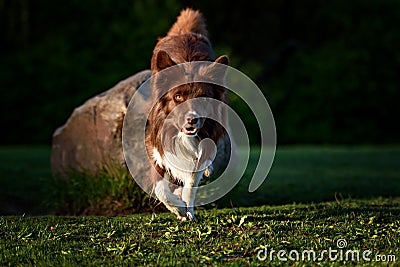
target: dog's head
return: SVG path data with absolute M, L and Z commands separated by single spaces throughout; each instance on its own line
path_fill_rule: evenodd
M 219 116 L 219 122 L 226 121 L 226 112 L 222 109 L 221 105 L 213 106 L 206 99 L 211 98 L 226 103 L 227 93 L 225 87 L 221 85 L 223 81 L 228 62 L 227 56 L 221 56 L 212 63 L 204 65 L 197 65 L 195 61 L 182 65 L 178 65 L 167 52 L 160 50 L 155 56 L 153 67 L 156 73 L 153 77 L 152 85 L 153 95 L 156 99 L 150 119 L 159 126 L 167 127 L 162 131 L 172 132 L 190 137 L 198 136 L 211 138 L 216 141 L 220 137 L 224 130 L 217 126 L 216 122 L 207 118 Z M 191 80 L 195 81 L 200 80 L 213 81 L 211 82 L 187 82 Z M 169 68 L 170 71 L 162 71 Z

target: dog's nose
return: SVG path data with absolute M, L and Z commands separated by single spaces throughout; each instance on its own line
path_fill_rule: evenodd
M 193 115 L 188 115 L 186 118 L 188 124 L 193 125 L 197 123 L 199 118 L 197 116 Z

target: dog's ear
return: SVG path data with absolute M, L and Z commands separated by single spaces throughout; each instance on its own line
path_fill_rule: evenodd
M 219 84 L 223 84 L 225 77 L 226 72 L 228 68 L 227 66 L 229 62 L 229 60 L 227 56 L 223 55 L 223 56 L 218 57 L 214 62 L 208 65 L 200 71 L 200 74 L 204 77 L 205 77 L 214 83 Z
M 161 50 L 157 52 L 155 59 L 155 66 L 154 66 L 157 71 L 160 71 L 169 67 L 176 65 L 176 64 L 170 57 L 166 51 L 162 50 Z
M 229 64 L 229 60 L 228 56 L 224 55 L 223 55 L 219 57 L 215 60 L 215 62 L 220 64 L 227 65 Z

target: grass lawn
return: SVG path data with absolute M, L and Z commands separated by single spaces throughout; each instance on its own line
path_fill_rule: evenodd
M 50 147 L 34 146 L 36 147 L 4 147 L 0 148 L 0 214 L 40 214 L 46 212 L 46 208 L 42 205 L 47 199 L 48 192 L 52 184 L 50 165 Z
M 197 222 L 178 222 L 172 214 L 164 213 L 156 215 L 146 214 L 112 217 L 97 216 L 65 217 L 48 216 L 36 217 L 7 216 L 0 218 L 0 265 L 5 266 L 64 266 L 68 265 L 93 266 L 134 266 L 139 265 L 162 266 L 186 266 L 190 265 L 211 266 L 241 266 L 245 265 L 264 266 L 316 266 L 343 266 L 347 257 L 347 265 L 387 266 L 388 262 L 376 262 L 383 258 L 392 265 L 397 264 L 400 259 L 400 198 L 386 199 L 377 198 L 366 201 L 349 201 L 314 204 L 303 204 L 249 208 L 203 210 L 197 213 Z M 315 258 L 301 257 L 304 250 L 314 250 Z M 339 250 L 336 242 L 343 238 L 348 245 Z M 261 262 L 256 255 L 264 256 L 267 250 L 267 259 Z M 299 260 L 290 260 L 297 257 L 292 250 L 297 250 Z M 285 251 L 286 255 L 277 255 L 279 250 Z M 370 250 L 364 259 L 362 256 L 365 250 Z M 333 250 L 330 255 L 323 251 Z M 271 250 L 275 251 L 270 259 Z
M 249 178 L 256 161 L 250 159 L 249 170 L 232 192 L 220 201 L 226 205 L 229 200 L 235 206 L 274 205 L 297 203 L 305 203 L 327 201 L 332 201 L 338 198 L 360 198 L 400 196 L 400 147 L 356 147 L 291 146 L 287 147 L 278 147 L 273 165 L 267 179 L 255 193 L 248 193 Z M 255 157 L 255 153 L 250 156 Z
M 0 222 L 0 266 L 36 265 L 41 266 L 88 265 L 195 265 L 268 265 L 307 266 L 324 265 L 328 266 L 357 265 L 399 265 L 400 258 L 400 147 L 334 147 L 293 146 L 279 148 L 269 177 L 255 193 L 248 193 L 247 188 L 254 164 L 252 160 L 243 180 L 229 194 L 211 206 L 196 210 L 196 222 L 177 222 L 171 213 L 143 214 L 110 217 L 102 216 L 53 216 L 49 205 L 55 189 L 49 166 L 50 149 L 46 147 L 4 147 L 0 149 Z M 339 254 L 336 261 L 332 261 L 323 250 L 334 249 L 345 259 L 347 250 L 351 250 L 349 255 L 358 251 L 360 260 L 342 261 Z M 317 259 L 301 261 L 301 253 L 305 250 L 316 251 Z M 339 250 L 336 242 L 340 239 L 346 239 L 347 246 Z M 258 260 L 257 255 L 260 251 L 268 256 L 265 261 Z M 280 249 L 287 254 L 281 255 L 288 261 L 281 261 L 277 254 Z M 365 250 L 370 261 L 361 259 Z M 300 260 L 290 260 L 297 257 L 296 250 Z

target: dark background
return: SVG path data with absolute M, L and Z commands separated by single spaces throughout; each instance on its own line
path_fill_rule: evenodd
M 217 55 L 226 54 L 230 56 L 232 66 L 242 71 L 255 81 L 263 91 L 269 102 L 275 117 L 277 127 L 278 143 L 357 144 L 378 144 L 397 143 L 400 134 L 399 119 L 400 51 L 400 0 L 339 0 L 321 1 L 317 0 L 301 1 L 290 0 L 280 1 L 210 1 L 148 0 L 144 1 L 80 0 L 59 1 L 41 0 L 0 0 L 0 40 L 1 136 L 1 144 L 50 144 L 53 131 L 64 123 L 74 108 L 89 98 L 111 87 L 119 81 L 141 70 L 149 68 L 152 50 L 159 36 L 164 36 L 181 9 L 188 6 L 201 10 L 206 18 L 211 40 Z M 233 99 L 232 105 L 243 113 L 247 108 L 237 100 Z M 247 126 L 257 126 L 249 115 Z

